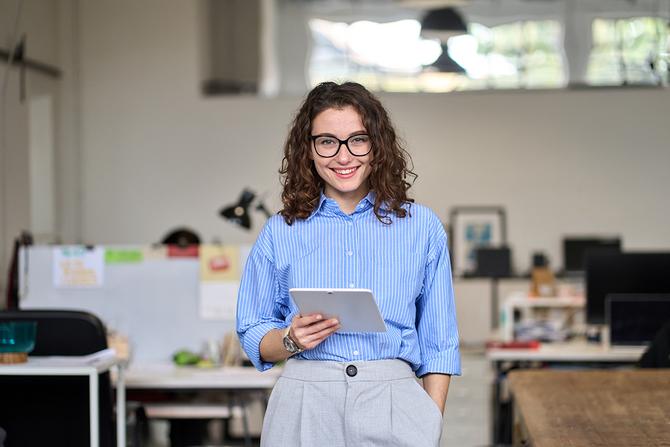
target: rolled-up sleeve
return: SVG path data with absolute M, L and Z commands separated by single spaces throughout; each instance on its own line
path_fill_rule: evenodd
M 258 370 L 263 371 L 270 368 L 275 364 L 261 360 L 260 343 L 262 339 L 270 330 L 283 328 L 287 325 L 278 302 L 279 294 L 276 269 L 272 253 L 272 240 L 269 225 L 265 225 L 251 251 L 244 269 L 238 295 L 236 328 L 242 347 L 253 364 Z
M 461 375 L 461 364 L 459 346 L 459 336 L 457 326 L 451 271 L 451 266 L 447 244 L 447 237 L 440 223 L 439 228 L 434 225 L 432 241 L 427 260 L 422 293 L 417 302 L 416 325 L 421 353 L 421 364 L 415 374 L 420 377 L 429 373 L 438 373 L 456 375 Z

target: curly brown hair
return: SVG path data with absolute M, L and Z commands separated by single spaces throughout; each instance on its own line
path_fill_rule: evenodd
M 368 179 L 370 189 L 376 193 L 374 213 L 382 223 L 388 224 L 392 222 L 389 212 L 400 218 L 407 217 L 408 211 L 402 206 L 415 201 L 406 195 L 411 183 L 406 180 L 412 176 L 412 183 L 418 177 L 412 170 L 411 158 L 397 134 L 386 111 L 379 100 L 363 86 L 357 83 L 347 82 L 340 84 L 332 82 L 323 82 L 310 91 L 294 119 L 284 146 L 284 155 L 279 173 L 282 177 L 283 192 L 281 196 L 284 207 L 280 212 L 287 224 L 291 225 L 297 219 L 306 219 L 318 205 L 324 182 L 317 172 L 313 162 L 310 157 L 312 121 L 320 113 L 329 108 L 340 109 L 351 106 L 358 112 L 371 140 L 373 156 L 370 175 Z

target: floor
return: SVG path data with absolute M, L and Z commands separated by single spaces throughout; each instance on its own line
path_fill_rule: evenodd
M 443 434 L 440 447 L 479 447 L 490 446 L 491 420 L 490 411 L 493 374 L 489 364 L 486 360 L 482 351 L 462 351 L 462 376 L 452 378 L 447 404 Z M 153 422 L 150 427 L 151 439 L 148 447 L 167 447 L 169 443 L 167 436 L 168 425 L 163 422 Z M 211 444 L 219 446 L 223 444 Z
M 482 447 L 491 445 L 491 394 L 493 379 L 493 373 L 489 363 L 486 359 L 483 352 L 462 352 L 462 376 L 452 378 L 447 403 L 445 415 L 445 424 L 440 447 Z

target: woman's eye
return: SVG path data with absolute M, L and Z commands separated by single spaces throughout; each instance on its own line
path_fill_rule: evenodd
M 330 139 L 325 139 L 318 141 L 318 144 L 321 145 L 331 145 L 335 143 L 334 140 Z
M 368 142 L 368 137 L 366 136 L 356 136 L 351 139 L 352 143 L 357 144 L 364 144 Z

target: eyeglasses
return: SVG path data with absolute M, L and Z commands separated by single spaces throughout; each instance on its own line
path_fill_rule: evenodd
M 361 157 L 367 155 L 371 150 L 371 144 L 370 137 L 366 134 L 360 134 L 356 135 L 353 135 L 345 140 L 340 140 L 334 136 L 320 135 L 314 135 L 310 137 L 312 140 L 314 148 L 318 155 L 324 158 L 331 158 L 337 155 L 341 146 L 345 145 L 348 151 L 354 156 Z

